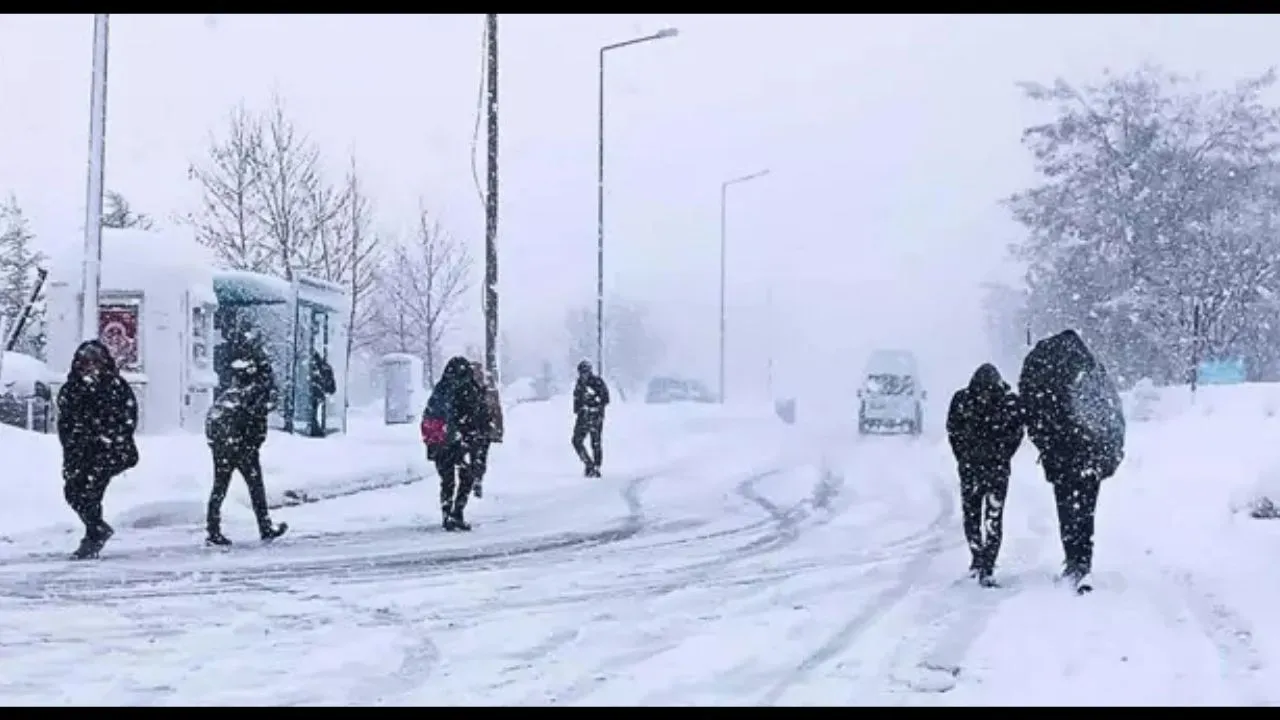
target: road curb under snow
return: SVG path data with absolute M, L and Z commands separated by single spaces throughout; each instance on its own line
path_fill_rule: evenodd
M 269 508 L 273 510 L 285 507 L 291 507 L 347 497 L 364 493 L 413 484 L 427 479 L 423 473 L 413 467 L 407 467 L 401 470 L 374 474 L 354 483 L 348 482 L 336 482 L 327 487 L 300 489 L 287 489 L 269 503 Z

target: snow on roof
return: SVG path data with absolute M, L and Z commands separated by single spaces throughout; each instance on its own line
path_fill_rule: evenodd
M 910 351 L 893 349 L 876 350 L 869 356 L 866 367 L 867 374 L 882 374 L 915 375 L 917 371 L 917 362 L 914 354 Z
M 188 229 L 176 227 L 158 231 L 104 228 L 102 234 L 101 288 L 105 290 L 129 291 L 144 290 L 157 284 L 183 284 L 196 287 L 203 294 L 212 294 L 212 280 L 216 259 L 212 252 L 198 243 Z M 82 243 L 70 242 L 62 245 L 53 255 L 50 262 L 50 274 L 53 279 L 75 283 L 79 281 L 83 256 Z
M 219 270 L 214 273 L 213 283 L 220 302 L 228 304 L 265 304 L 290 302 L 294 295 L 292 285 L 287 281 L 278 277 L 255 272 L 238 270 Z
M 385 354 L 380 357 L 380 362 L 385 364 L 388 363 L 407 362 L 420 364 L 422 361 L 420 357 L 407 353 L 394 352 Z
M 34 393 L 35 382 L 52 383 L 60 379 L 45 363 L 33 357 L 18 352 L 5 352 L 0 364 L 0 393 L 11 393 L 18 397 L 28 397 Z

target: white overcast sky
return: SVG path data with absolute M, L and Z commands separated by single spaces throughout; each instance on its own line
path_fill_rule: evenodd
M 558 336 L 567 307 L 594 301 L 597 50 L 601 45 L 675 26 L 680 36 L 610 53 L 607 74 L 607 287 L 648 304 L 669 348 L 668 365 L 715 383 L 720 182 L 767 167 L 771 175 L 732 189 L 729 213 L 729 393 L 763 390 L 768 349 L 773 347 L 779 385 L 807 388 L 860 368 L 868 348 L 884 345 L 917 347 L 941 390 L 955 387 L 985 355 L 976 283 L 1011 272 L 1002 266 L 1003 249 L 1018 233 L 996 201 L 1033 179 L 1019 131 L 1040 117 L 1014 86 L 1018 80 L 1093 80 L 1107 67 L 1124 71 L 1148 60 L 1219 83 L 1260 71 L 1280 59 L 1280 16 L 606 16 L 501 16 L 501 262 L 503 323 L 514 341 L 561 358 Z M 197 195 L 186 171 L 235 102 L 261 106 L 278 90 L 301 127 L 319 142 L 337 173 L 353 148 L 385 229 L 409 226 L 419 197 L 481 254 L 484 214 L 469 171 L 483 25 L 482 15 L 354 16 L 114 15 L 111 26 L 107 185 L 158 218 L 189 209 Z M 92 19 L 89 15 L 0 16 L 0 192 L 14 191 L 44 242 L 79 243 L 83 217 Z M 472 321 L 462 342 L 479 341 L 479 322 Z

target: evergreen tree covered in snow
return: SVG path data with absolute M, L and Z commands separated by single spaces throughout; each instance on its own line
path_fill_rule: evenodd
M 1078 86 L 1059 80 L 1052 85 L 1024 84 L 1027 97 L 1052 109 L 1048 122 L 1025 129 L 1022 140 L 1032 153 L 1040 183 L 1006 201 L 1015 218 L 1028 232 L 1013 254 L 1027 265 L 1027 318 L 1038 337 L 1069 327 L 1078 328 L 1120 381 L 1148 376 L 1161 383 L 1185 382 L 1199 359 L 1245 356 L 1255 376 L 1274 362 L 1273 321 L 1280 309 L 1280 244 L 1272 227 L 1280 208 L 1280 111 L 1261 99 L 1276 77 L 1271 73 L 1239 82 L 1228 90 L 1203 90 L 1186 79 L 1153 67 L 1144 67 L 1127 75 L 1106 75 L 1099 84 Z
M 38 267 L 44 258 L 33 246 L 34 235 L 30 230 L 28 222 L 15 197 L 11 195 L 0 204 L 0 315 L 8 318 L 10 325 L 17 322 L 24 308 L 31 297 L 37 281 Z M 27 321 L 22 333 L 14 345 L 15 351 L 43 358 L 44 340 L 43 304 L 38 301 Z

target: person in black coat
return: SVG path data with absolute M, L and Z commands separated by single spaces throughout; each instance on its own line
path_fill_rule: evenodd
M 265 353 L 247 351 L 229 362 L 229 386 L 221 390 L 210 409 L 206 419 L 206 437 L 211 450 L 213 463 L 213 483 L 207 509 L 207 544 L 227 547 L 232 543 L 221 531 L 221 510 L 234 472 L 238 471 L 245 481 L 261 539 L 268 542 L 287 532 L 288 524 L 273 525 L 270 518 L 259 451 L 267 436 L 268 416 L 275 404 L 276 388 L 270 362 Z
M 488 446 L 491 423 L 481 379 L 475 376 L 470 361 L 458 355 L 447 362 L 440 379 L 434 387 L 423 416 L 423 434 L 429 460 L 433 461 L 440 478 L 440 502 L 442 514 L 442 527 L 447 531 L 470 531 L 471 525 L 465 520 L 464 512 L 475 483 L 483 469 L 478 456 Z M 427 426 L 436 422 L 443 430 L 438 437 L 431 437 Z
M 953 394 L 946 423 L 948 439 L 958 464 L 961 487 L 964 532 L 972 555 L 970 573 L 984 585 L 990 585 L 1002 538 L 1002 516 L 1008 489 L 1012 459 L 1023 439 L 1023 421 L 1018 399 L 993 365 L 985 363 L 974 372 L 968 386 Z
M 573 395 L 573 407 L 575 419 L 571 442 L 576 453 L 584 465 L 584 476 L 589 477 L 600 477 L 603 458 L 602 445 L 602 438 L 605 410 L 610 401 L 609 389 L 601 377 L 595 374 L 590 362 L 583 360 L 577 365 L 578 376 Z M 587 453 L 584 442 L 589 437 L 591 446 L 591 454 Z
M 480 387 L 487 423 L 487 430 L 476 436 L 470 466 L 474 480 L 471 493 L 477 498 L 482 498 L 483 494 L 482 484 L 487 471 L 489 450 L 492 444 L 503 442 L 503 416 L 499 391 L 496 384 L 487 372 L 480 361 L 471 362 L 473 376 Z
M 333 368 L 319 352 L 313 351 L 310 364 L 309 395 L 312 406 L 312 410 L 309 430 L 312 437 L 322 438 L 326 436 L 326 428 L 327 420 L 325 416 L 326 398 L 336 392 L 336 384 Z
M 1018 385 L 1027 425 L 1027 435 L 1039 452 L 1046 479 L 1053 485 L 1065 558 L 1063 576 L 1084 593 L 1092 589 L 1090 577 L 1093 556 L 1096 507 L 1102 481 L 1114 475 L 1124 457 L 1125 421 L 1118 391 L 1102 364 L 1096 360 L 1075 330 L 1067 330 L 1038 342 L 1024 361 Z
M 95 557 L 115 531 L 103 520 L 103 499 L 110 480 L 138 463 L 139 457 L 134 437 L 138 419 L 137 399 L 132 389 L 120 373 L 106 346 L 97 340 L 87 340 L 75 352 L 67 378 L 57 397 L 57 430 L 63 453 L 64 497 L 85 527 L 85 534 L 72 557 L 77 560 Z

